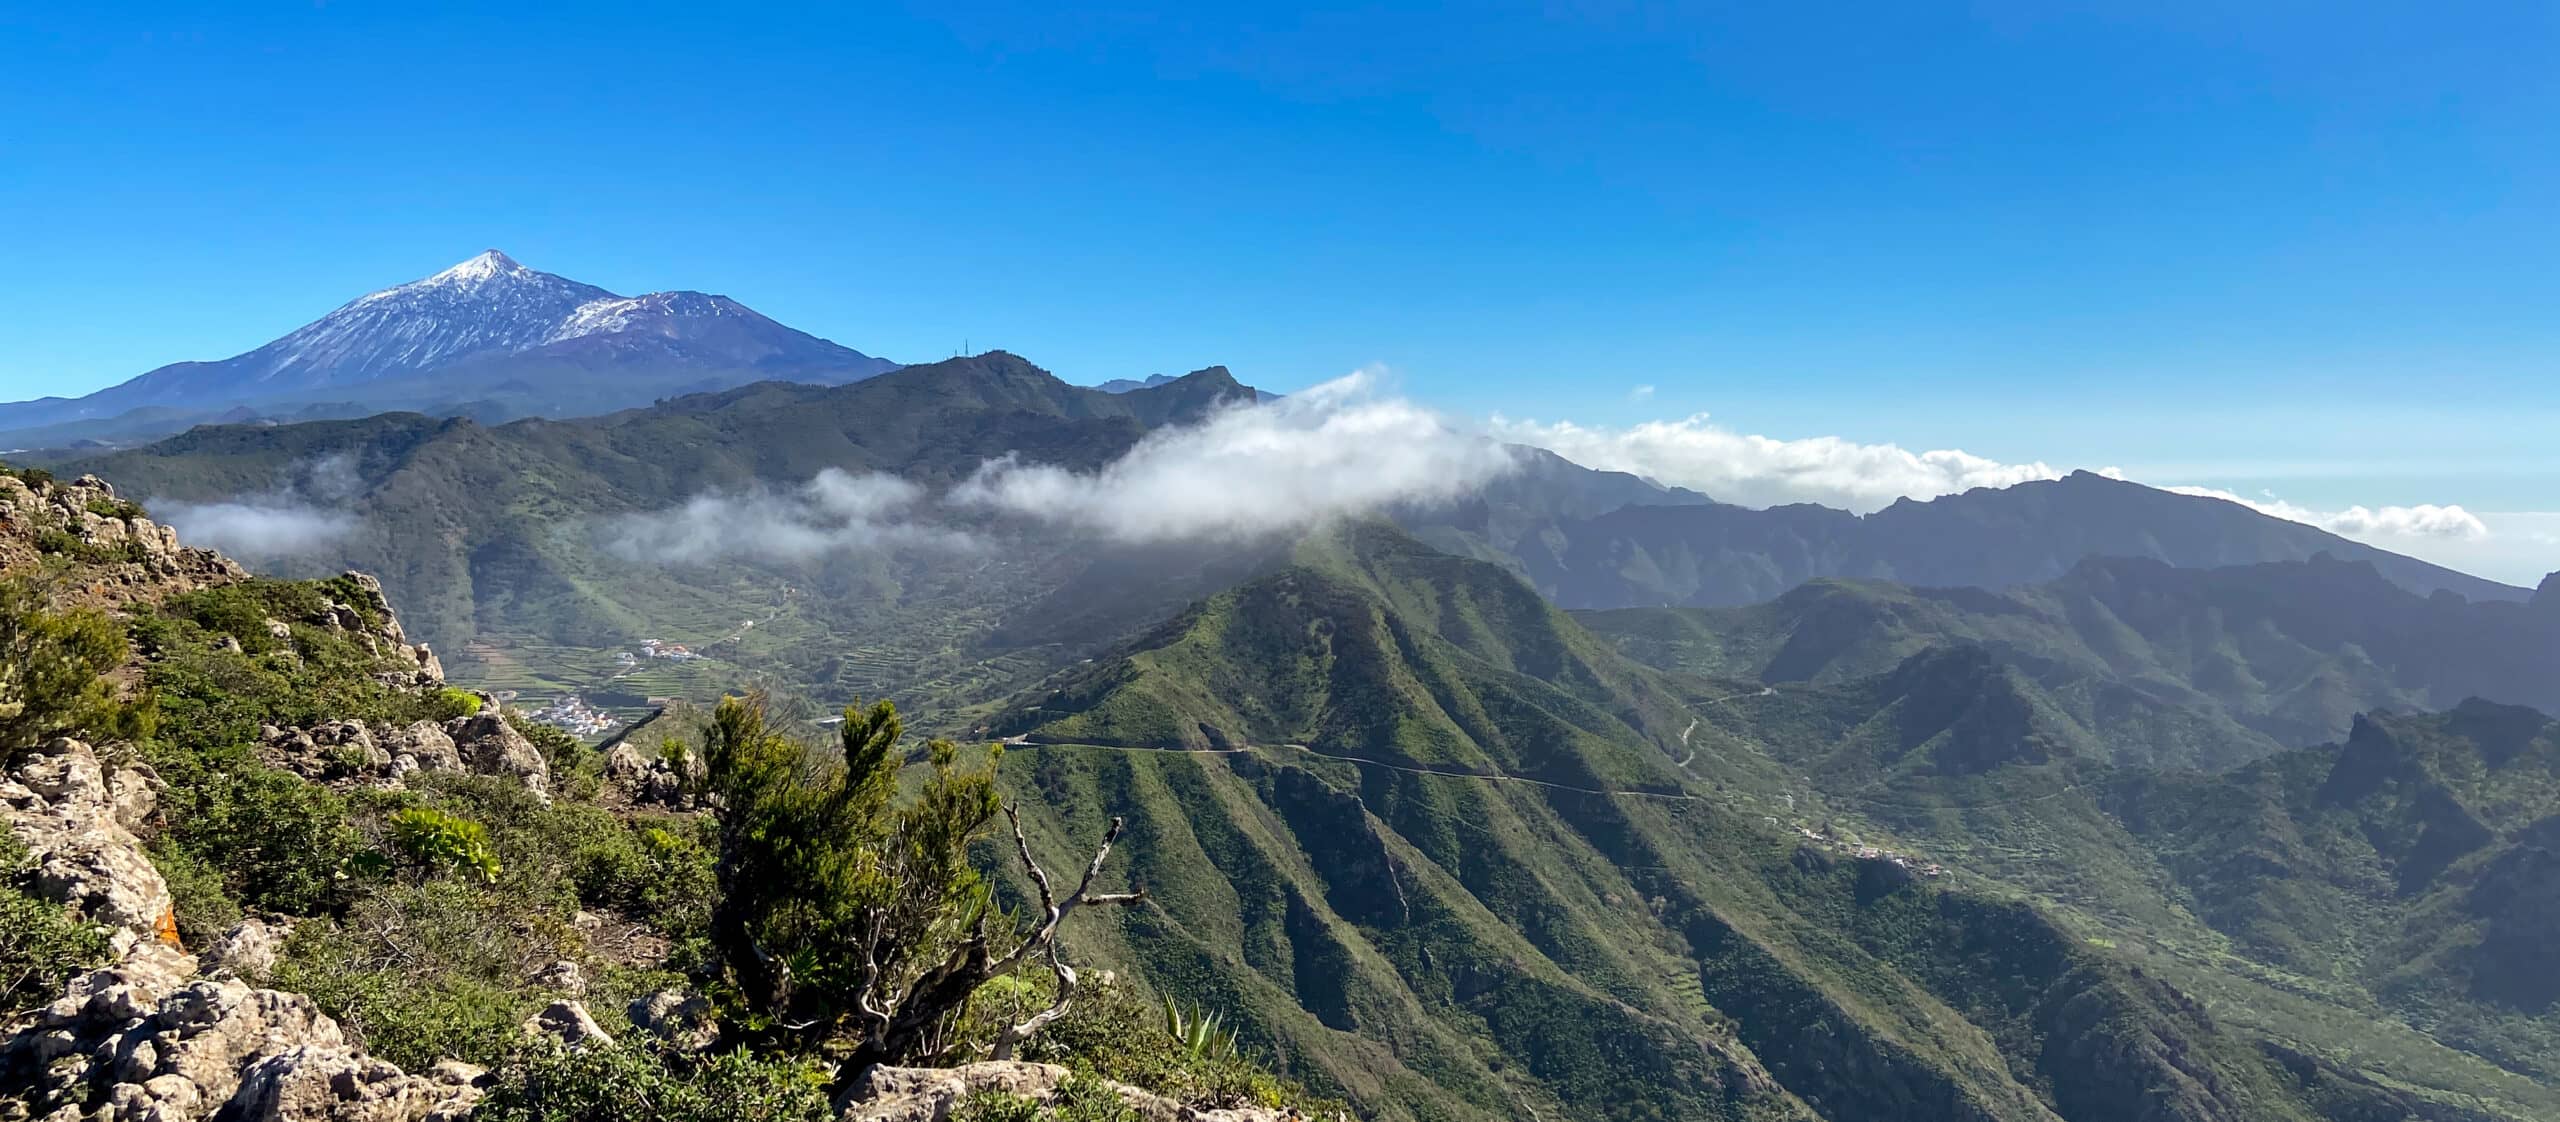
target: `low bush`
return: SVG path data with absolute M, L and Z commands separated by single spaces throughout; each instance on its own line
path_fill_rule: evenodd
M 68 735 L 97 739 L 140 734 L 142 707 L 121 704 L 108 674 L 126 660 L 130 650 L 122 633 L 104 614 L 93 609 L 52 610 L 43 591 L 25 579 L 0 580 L 0 761 L 16 750 L 41 744 L 52 737 Z
M 485 826 L 470 819 L 428 807 L 406 807 L 394 812 L 388 820 L 392 841 L 404 861 L 423 874 L 470 873 L 489 883 L 497 882 L 501 866 Z
M 160 852 L 173 855 L 182 867 L 191 862 L 217 874 L 224 895 L 241 905 L 267 912 L 302 915 L 332 912 L 351 862 L 370 849 L 349 821 L 346 799 L 290 773 L 245 762 L 227 767 L 206 767 L 194 761 L 159 754 L 154 760 L 170 783 L 161 803 L 167 830 L 156 841 Z
M 306 993 L 376 1054 L 415 1071 L 448 1056 L 487 1066 L 505 1060 L 523 1041 L 522 1024 L 544 1001 L 524 980 L 544 964 L 578 955 L 580 941 L 565 917 L 526 908 L 520 899 L 458 878 L 439 878 L 419 884 L 384 882 L 350 906 L 340 920 L 316 919 L 299 926 L 279 959 L 272 981 L 277 988 Z
M 733 1051 L 696 1065 L 673 1061 L 652 1048 L 630 1045 L 574 1051 L 547 1047 L 519 1054 L 496 1072 L 495 1084 L 472 1116 L 480 1122 L 622 1122 L 649 1118 L 658 1122 L 820 1122 L 833 1117 L 824 1089 L 825 1074 L 802 1061 Z
M 0 1021 L 11 1020 L 19 1012 L 53 999 L 72 976 L 106 962 L 111 949 L 105 934 L 93 925 L 80 923 L 62 906 L 24 892 L 14 884 L 29 860 L 28 849 L 4 829 L 0 829 Z

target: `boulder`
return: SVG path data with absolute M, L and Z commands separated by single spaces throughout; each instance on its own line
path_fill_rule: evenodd
M 214 940 L 202 953 L 203 967 L 207 972 L 226 972 L 234 976 L 251 979 L 263 979 L 271 971 L 294 927 L 289 923 L 252 917 L 246 919 Z
M 635 1028 L 654 1036 L 673 1048 L 688 1052 L 705 1050 L 719 1039 L 719 1027 L 708 1000 L 700 995 L 674 988 L 666 988 L 635 998 L 626 1008 L 626 1014 Z
M 583 970 L 575 960 L 558 960 L 532 974 L 529 979 L 532 986 L 543 992 L 558 993 L 574 999 L 585 995 L 587 984 Z
M 485 1076 L 469 1064 L 443 1063 L 425 1075 L 410 1075 L 391 1064 L 336 1046 L 298 1045 L 255 1060 L 241 1074 L 237 1089 L 219 1114 L 226 1122 L 421 1122 L 466 1117 L 479 1098 Z
M 378 739 L 382 749 L 396 761 L 401 756 L 411 757 L 415 770 L 462 770 L 463 762 L 453 738 L 442 726 L 430 721 L 420 720 L 400 729 L 389 731 Z
M 455 719 L 446 726 L 466 767 L 476 774 L 512 776 L 521 779 L 530 790 L 548 800 L 548 766 L 539 750 L 496 711 L 485 710 L 478 714 Z
M 973 1095 L 999 1093 L 1046 1104 L 1070 1073 L 1058 1065 L 1010 1061 L 989 1061 L 948 1068 L 873 1067 L 855 1083 L 851 1097 L 837 1103 L 839 1122 L 945 1122 Z M 1125 1084 L 1105 1082 L 1139 1117 L 1151 1122 L 1309 1122 L 1297 1111 L 1248 1106 L 1214 1109 L 1189 1106 Z
M 676 809 L 690 809 L 693 800 L 689 792 L 697 785 L 688 781 L 691 777 L 664 758 L 646 755 L 625 740 L 607 750 L 602 761 L 604 778 L 635 805 L 658 805 Z
M 572 1048 L 597 1047 L 612 1047 L 614 1042 L 610 1035 L 599 1025 L 581 1002 L 574 1000 L 556 1000 L 524 1023 L 527 1034 L 553 1037 Z
M 1007 1061 L 989 1061 L 948 1068 L 872 1067 L 860 1077 L 851 1100 L 839 1104 L 839 1122 L 944 1122 L 971 1096 L 992 1091 L 1045 1102 L 1070 1072 L 1060 1065 Z

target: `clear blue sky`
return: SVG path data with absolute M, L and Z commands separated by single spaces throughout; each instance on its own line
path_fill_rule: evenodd
M 2486 511 L 2560 510 L 2560 8 L 2546 3 L 1778 5 L 1523 4 L 1257 10 L 1191 2 L 1066 15 L 1047 4 L 846 5 L 751 13 L 713 4 L 325 4 L 0 6 L 0 399 L 90 391 L 164 362 L 244 351 L 354 296 L 498 246 L 528 264 L 627 292 L 681 286 L 731 294 L 789 324 L 901 361 L 1001 345 L 1081 382 L 1222 363 L 1280 389 L 1384 362 L 1412 395 L 1456 413 L 1613 423 L 1706 410 L 1741 431 L 1961 448 L 2003 460 L 2125 466 L 2144 479 L 2274 491 L 2307 504 L 2456 502 Z

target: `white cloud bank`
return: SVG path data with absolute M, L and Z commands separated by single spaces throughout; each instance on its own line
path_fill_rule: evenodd
M 205 503 L 165 501 L 152 504 L 154 516 L 176 529 L 185 544 L 216 549 L 248 562 L 269 561 L 326 552 L 355 531 L 360 521 L 344 507 L 362 488 L 349 456 L 337 455 L 297 465 L 283 483 L 268 491 Z
M 917 484 L 882 473 L 855 474 L 829 467 L 798 488 L 778 490 L 760 486 L 738 491 L 708 491 L 665 511 L 622 516 L 607 524 L 603 543 L 609 552 L 628 560 L 695 565 L 727 557 L 804 560 L 828 553 L 906 547 L 966 550 L 976 543 L 964 532 L 920 523 L 913 517 L 926 492 Z
M 1443 501 L 1467 494 L 1516 465 L 1512 452 L 1382 389 L 1376 372 L 1360 372 L 1275 401 L 1229 405 L 1192 424 L 1157 429 L 1099 471 L 1083 472 L 1006 457 L 982 463 L 968 478 L 940 495 L 895 476 L 826 470 L 800 488 L 706 492 L 670 510 L 620 517 L 604 527 L 605 548 L 628 560 L 691 565 L 728 556 L 805 560 L 826 553 L 919 547 L 968 550 L 985 544 L 971 531 L 952 525 L 956 517 L 982 522 L 991 514 L 1134 544 L 1195 540 L 1238 540 L 1309 527 L 1330 519 L 1409 502 Z
M 1788 440 L 1739 433 L 1717 425 L 1702 413 L 1681 420 L 1647 422 L 1622 429 L 1494 418 L 1491 429 L 1506 440 L 1543 447 L 1583 466 L 1638 474 L 1662 483 L 1699 490 L 1721 501 L 1757 507 L 1808 502 L 1866 513 L 1905 497 L 1926 498 L 1983 486 L 2006 486 L 2034 480 L 2059 478 L 2064 472 L 2044 463 L 2006 464 L 1959 450 L 1912 451 L 1893 444 L 1862 444 L 1830 436 Z
M 1004 459 L 987 463 L 948 496 L 953 503 L 1069 525 L 1130 543 L 1209 538 L 1244 538 L 1314 525 L 1327 519 L 1408 502 L 1444 501 L 1468 494 L 1515 466 L 1508 449 L 1456 428 L 1410 401 L 1381 393 L 1379 374 L 1366 370 L 1272 402 L 1225 407 L 1196 424 L 1156 430 L 1116 461 L 1091 474 Z
M 1835 437 L 1780 439 L 1731 431 L 1700 415 L 1617 428 L 1494 418 L 1491 430 L 1506 440 L 1543 447 L 1584 466 L 1635 473 L 1665 484 L 1698 490 L 1722 501 L 1757 507 L 1808 502 L 1866 513 L 1903 498 L 1925 499 L 1983 486 L 2000 487 L 2060 477 L 2065 470 L 2044 461 L 2007 463 L 1955 449 L 1914 451 L 1895 444 L 1864 444 Z M 2560 564 L 2560 514 L 2476 513 L 2454 504 L 2389 505 L 2318 509 L 2268 495 L 2252 498 L 2217 488 L 2153 483 L 2171 492 L 2230 500 L 2273 517 L 2308 524 L 2348 538 L 2503 581 L 2529 585 Z M 2098 468 L 2098 473 L 2123 478 L 2116 468 Z
M 2255 500 L 2226 490 L 2194 486 L 2169 486 L 2162 489 L 2181 494 L 2221 499 L 2239 504 L 2271 516 L 2312 525 L 2340 535 L 2361 540 L 2397 538 L 2419 538 L 2475 541 L 2490 537 L 2492 530 L 2482 519 L 2459 505 L 2383 506 L 2375 509 L 2356 504 L 2340 511 L 2320 511 L 2300 506 L 2269 495 Z

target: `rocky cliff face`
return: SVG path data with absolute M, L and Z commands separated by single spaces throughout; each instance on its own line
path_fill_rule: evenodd
M 181 546 L 175 531 L 144 516 L 140 506 L 119 498 L 111 486 L 91 475 L 63 483 L 34 472 L 25 477 L 0 471 L 0 573 L 33 570 L 54 559 L 74 562 L 75 578 L 57 592 L 75 602 L 111 607 L 159 600 L 173 594 L 243 580 L 249 575 L 236 563 L 211 550 Z
M 168 887 L 133 831 L 156 813 L 160 779 L 145 766 L 104 763 L 91 745 L 65 739 L 28 753 L 0 785 L 8 829 L 34 853 L 35 891 L 106 930 L 118 954 L 115 962 L 73 980 L 57 1000 L 9 1024 L 0 1044 L 0 1086 L 24 1088 L 45 1122 L 174 1122 L 197 1119 L 423 1122 L 464 1117 L 479 1096 L 480 1069 L 451 1062 L 417 1075 L 364 1055 L 307 996 L 256 987 L 239 976 L 273 953 L 274 934 L 260 920 L 250 920 L 215 943 L 212 965 L 178 946 Z
M 176 1122 L 196 1119 L 415 1122 L 463 1117 L 478 1098 L 486 1075 L 477 1067 L 449 1062 L 415 1074 L 366 1055 L 306 996 L 256 986 L 284 937 L 282 927 L 253 917 L 193 955 L 180 945 L 169 886 L 144 848 L 166 786 L 155 770 L 118 748 L 59 738 L 46 745 L 0 745 L 0 825 L 30 853 L 24 867 L 0 872 L 105 935 L 113 961 L 73 980 L 54 1001 L 0 1024 L 0 1089 L 25 1098 L 0 1104 L 0 1118 L 40 1117 L 47 1122 Z M 249 579 L 240 566 L 212 551 L 188 548 L 95 478 L 66 482 L 0 473 L 0 572 L 42 572 L 47 593 L 64 603 L 128 612 L 176 595 Z M 475 716 L 390 729 L 347 720 L 263 731 L 260 755 L 316 781 L 394 787 L 419 770 L 465 770 L 518 778 L 539 795 L 549 779 L 542 755 L 502 719 Z M 372 578 L 351 574 L 312 619 L 267 622 L 281 636 L 297 622 L 349 635 L 382 659 L 384 685 L 407 690 L 445 689 L 437 656 L 407 638 Z

